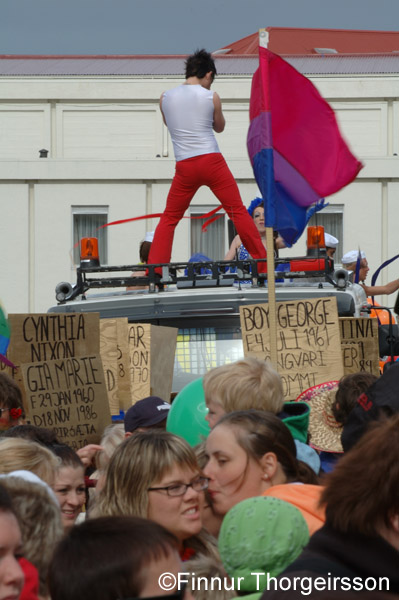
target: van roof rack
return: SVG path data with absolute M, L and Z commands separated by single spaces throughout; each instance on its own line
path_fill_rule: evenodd
M 258 263 L 266 262 L 266 259 L 257 259 L 235 260 L 184 262 L 111 266 L 99 266 L 85 265 L 77 267 L 77 280 L 74 286 L 63 282 L 56 285 L 56 300 L 61 304 L 72 300 L 92 289 L 99 289 L 134 286 L 148 286 L 150 294 L 163 289 L 165 285 L 175 284 L 177 288 L 231 287 L 234 283 L 248 281 L 254 286 L 264 286 L 267 279 L 267 273 L 258 273 Z M 331 276 L 333 272 L 333 261 L 327 257 L 311 257 L 307 256 L 290 259 L 275 259 L 275 275 L 279 280 L 301 278 L 319 278 L 323 281 L 331 281 Z M 122 273 L 129 271 L 130 275 L 122 275 L 107 277 L 99 276 L 105 273 Z M 132 276 L 133 272 L 142 271 L 147 270 L 146 276 Z M 162 268 L 162 276 L 157 272 Z

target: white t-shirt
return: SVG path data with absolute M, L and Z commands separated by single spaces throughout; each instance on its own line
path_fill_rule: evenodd
M 213 100 L 213 92 L 199 85 L 183 84 L 165 92 L 162 99 L 162 110 L 172 139 L 176 162 L 192 157 L 211 153 L 220 152 L 213 130 L 214 107 Z

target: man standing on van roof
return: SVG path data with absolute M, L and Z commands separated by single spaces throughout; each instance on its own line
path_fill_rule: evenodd
M 214 134 L 223 132 L 225 125 L 220 96 L 210 90 L 216 74 L 216 67 L 212 56 L 204 50 L 199 50 L 187 58 L 185 65 L 185 83 L 162 94 L 160 101 L 160 106 L 164 121 L 168 128 L 172 139 L 176 163 L 175 175 L 168 196 L 165 210 L 156 229 L 148 260 L 149 264 L 169 262 L 171 258 L 174 230 L 186 211 L 196 191 L 203 185 L 208 186 L 214 193 L 233 222 L 242 241 L 253 258 L 266 258 L 266 252 L 256 227 L 242 202 L 237 185 L 220 151 Z M 258 267 L 260 272 L 266 271 L 266 263 L 261 263 Z

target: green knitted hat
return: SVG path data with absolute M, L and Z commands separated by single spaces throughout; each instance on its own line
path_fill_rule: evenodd
M 297 558 L 309 539 L 309 532 L 308 527 L 300 511 L 294 506 L 278 498 L 261 496 L 247 499 L 234 506 L 224 517 L 218 541 L 220 555 L 228 575 L 235 578 L 244 577 L 239 588 L 245 592 L 255 592 L 265 590 L 267 583 L 267 573 L 271 577 L 276 577 Z M 250 573 L 259 572 L 266 574 L 256 577 Z

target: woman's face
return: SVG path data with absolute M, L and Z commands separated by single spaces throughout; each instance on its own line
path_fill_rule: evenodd
M 83 505 L 86 499 L 85 493 L 84 470 L 82 467 L 65 466 L 57 470 L 55 481 L 54 490 L 60 505 L 62 521 L 65 530 L 69 529 L 74 525 L 77 518 L 81 511 Z
M 180 496 L 169 496 L 166 490 L 159 490 L 148 491 L 148 518 L 162 525 L 171 532 L 181 541 L 199 533 L 202 527 L 202 520 L 201 515 L 204 503 L 204 491 L 195 491 L 192 487 L 188 487 L 185 493 Z M 182 484 L 188 484 L 193 482 L 200 476 L 199 472 L 188 467 L 175 466 L 166 474 L 160 479 L 151 484 L 151 488 L 156 488 Z
M 24 583 L 24 574 L 18 560 L 21 549 L 21 535 L 19 526 L 16 518 L 12 513 L 0 511 L 0 600 L 18 600 Z
M 265 233 L 266 230 L 265 225 L 264 211 L 264 207 L 258 206 L 254 211 L 252 216 L 255 224 L 260 234 Z
M 257 496 L 270 486 L 264 479 L 264 472 L 259 462 L 248 456 L 244 449 L 238 444 L 234 430 L 224 425 L 219 425 L 210 432 L 206 442 L 206 453 L 208 457 L 208 461 L 204 469 L 204 474 L 210 479 L 208 490 L 215 513 L 224 515 L 237 503 L 247 498 Z

